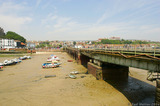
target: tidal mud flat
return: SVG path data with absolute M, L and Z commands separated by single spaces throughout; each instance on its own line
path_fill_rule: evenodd
M 45 62 L 50 55 L 50 54 L 34 54 L 32 55 L 32 59 L 25 60 L 23 61 L 19 64 L 11 66 L 4 67 L 2 72 L 1 70 L 0 73 L 0 105 L 3 106 L 76 106 L 74 105 L 83 106 L 102 106 L 106 105 L 113 106 L 127 106 L 131 104 L 127 98 L 120 92 L 117 90 L 112 86 L 104 81 L 97 80 L 90 74 L 85 74 L 87 70 L 87 69 L 80 65 L 76 65 L 78 64 L 74 62 L 67 62 L 67 60 L 71 59 L 73 59 L 66 54 L 68 53 L 55 52 L 54 53 L 50 53 L 56 55 L 60 58 L 62 63 L 60 67 L 54 68 L 42 69 L 42 68 L 41 64 Z M 72 71 L 79 71 L 80 74 L 77 74 L 77 79 L 73 79 L 67 78 L 65 77 Z M 56 77 L 46 78 L 44 77 L 47 75 L 56 75 Z M 5 59 L 5 57 L 1 57 L 0 60 L 1 61 Z

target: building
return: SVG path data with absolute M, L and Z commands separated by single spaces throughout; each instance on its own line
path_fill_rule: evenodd
M 33 42 L 27 42 L 27 48 L 30 48 L 28 49 L 32 48 L 32 49 L 36 47 L 36 44 Z
M 0 39 L 0 46 L 1 50 L 3 48 L 9 48 L 7 49 L 11 48 L 15 48 L 14 41 L 13 39 Z
M 108 38 L 100 38 L 96 41 L 99 42 L 101 42 L 101 40 L 106 40 Z
M 75 45 L 75 48 L 83 48 L 83 46 L 81 45 Z
M 22 42 L 18 40 L 14 40 L 14 44 L 16 48 L 24 48 L 25 46 L 26 45 Z
M 110 37 L 109 40 L 120 40 L 120 37 Z

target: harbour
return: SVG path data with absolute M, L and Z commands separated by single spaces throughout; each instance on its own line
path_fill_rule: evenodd
M 103 105 L 129 105 L 139 103 L 146 103 L 150 104 L 154 103 L 155 83 L 145 82 L 146 75 L 138 75 L 138 74 L 136 69 L 130 69 L 132 76 L 129 77 L 128 82 L 118 84 L 115 82 L 109 82 L 101 80 L 97 80 L 94 76 L 90 74 L 86 74 L 87 69 L 81 65 L 78 65 L 75 61 L 71 62 L 66 61 L 69 59 L 72 59 L 67 53 L 63 52 L 54 52 L 53 54 L 57 55 L 61 60 L 62 63 L 60 67 L 56 68 L 43 69 L 41 66 L 42 63 L 46 61 L 47 57 L 52 53 L 40 54 L 33 54 L 31 59 L 23 61 L 19 64 L 12 66 L 3 67 L 3 71 L 0 71 L 0 92 L 1 90 L 0 97 L 0 104 L 7 106 L 11 104 L 14 106 L 23 105 L 23 104 L 32 106 L 39 105 L 59 105 L 64 106 L 69 105 L 67 106 L 76 105 L 92 105 L 96 106 Z M 76 74 L 77 78 L 75 79 L 65 78 L 71 71 L 77 71 L 81 74 Z M 57 77 L 45 78 L 46 75 L 55 75 Z M 2 57 L 0 61 L 6 58 Z M 136 78 L 142 79 L 140 80 Z

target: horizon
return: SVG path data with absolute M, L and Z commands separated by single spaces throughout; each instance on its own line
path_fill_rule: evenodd
M 44 0 L 34 0 L 36 1 L 28 0 L 22 0 L 24 1 L 18 0 L 0 0 L 0 25 L 4 30 L 5 32 L 12 31 L 22 36 L 28 40 L 55 40 L 55 39 L 60 41 L 69 40 L 76 41 L 76 40 L 80 41 L 88 39 L 92 40 L 96 40 L 100 38 L 107 38 L 115 36 L 128 40 L 130 39 L 143 40 L 160 41 L 160 20 L 159 22 L 160 16 L 160 1 L 158 0 L 150 1 L 152 0 L 137 0 L 135 3 L 135 0 L 112 0 L 114 1 L 106 0 L 100 0 L 102 1 L 94 0 L 81 0 L 76 1 L 72 0 L 48 0 L 47 2 Z

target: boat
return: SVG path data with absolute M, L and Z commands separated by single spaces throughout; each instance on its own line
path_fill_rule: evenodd
M 58 57 L 55 55 L 51 55 L 47 60 L 47 62 L 58 61 L 60 61 L 59 57 Z
M 11 60 L 15 61 L 13 62 L 19 63 L 23 60 L 21 60 L 16 58 Z
M 73 62 L 73 60 L 66 60 L 69 62 Z
M 8 61 L 9 60 L 6 60 L 3 62 L 5 66 L 14 65 L 16 64 L 16 62 L 12 60 Z
M 0 66 L 0 69 L 4 68 L 2 67 L 4 66 Z
M 4 66 L 4 63 L 0 63 L 0 66 Z
M 78 78 L 74 75 L 69 74 L 69 77 L 73 79 L 74 79 Z
M 28 58 L 26 57 L 19 57 L 20 60 L 24 60 Z
M 50 63 L 43 63 L 42 66 L 42 68 L 54 68 L 56 66 L 54 64 Z
M 24 56 L 24 58 L 29 59 L 31 59 L 31 56 Z
M 77 71 L 74 71 L 70 72 L 70 74 L 74 75 L 80 73 Z
M 2 69 L 4 65 L 3 63 L 0 63 L 0 69 Z
M 53 59 L 52 58 L 48 58 L 47 61 L 48 62 L 52 62 Z
M 45 78 L 56 77 L 56 75 L 45 75 Z

